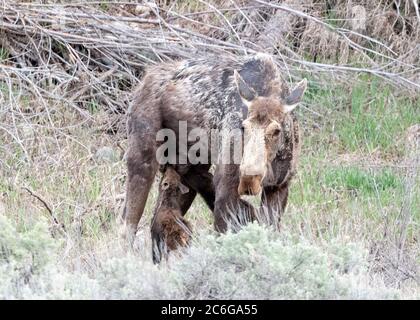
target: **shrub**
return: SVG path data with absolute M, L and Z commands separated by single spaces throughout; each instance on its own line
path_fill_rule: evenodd
M 202 232 L 190 247 L 159 266 L 155 266 L 150 260 L 141 259 L 137 253 L 124 253 L 101 259 L 99 252 L 97 265 L 90 266 L 89 273 L 84 269 L 72 270 L 58 259 L 59 247 L 49 233 L 44 222 L 39 223 L 31 229 L 18 232 L 5 218 L 0 216 L 0 298 L 5 299 L 191 299 L 336 299 L 397 298 L 401 296 L 397 290 L 386 288 L 379 275 L 370 275 L 367 260 L 367 252 L 360 244 L 354 243 L 332 242 L 321 245 L 313 244 L 304 239 L 294 240 L 269 228 L 254 223 L 247 226 L 237 233 L 229 232 L 223 235 Z
M 12 226 L 4 216 L 0 215 L 0 298 L 19 297 L 22 293 L 22 289 L 26 286 L 30 286 L 34 280 L 33 278 L 39 275 L 43 272 L 46 265 L 50 262 L 51 254 L 56 248 L 55 241 L 49 236 L 47 228 L 44 222 L 37 223 L 32 229 L 21 232 L 18 232 L 14 226 Z
M 370 287 L 367 265 L 367 252 L 361 246 L 354 243 L 330 243 L 323 246 L 314 245 L 301 238 L 297 243 L 282 237 L 276 232 L 253 223 L 237 233 L 229 233 L 219 237 L 208 235 L 190 249 L 176 265 L 176 269 L 185 291 L 190 298 L 245 299 L 327 299 L 386 298 L 397 297 L 392 290 L 380 290 L 382 284 L 377 282 L 374 287 Z

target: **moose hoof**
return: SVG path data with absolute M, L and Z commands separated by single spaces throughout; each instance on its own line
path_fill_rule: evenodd
M 126 223 L 122 223 L 120 226 L 118 233 L 120 238 L 123 242 L 127 244 L 131 247 L 133 247 L 134 242 L 136 233 L 136 228 L 128 225 Z

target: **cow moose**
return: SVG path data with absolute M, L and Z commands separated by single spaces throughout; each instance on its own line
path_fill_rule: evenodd
M 263 207 L 267 208 L 273 223 L 276 223 L 286 206 L 290 182 L 295 172 L 300 148 L 299 124 L 292 112 L 301 100 L 306 88 L 306 79 L 297 84 L 293 89 L 289 90 L 272 58 L 265 54 L 255 54 L 242 58 L 218 57 L 161 63 L 151 67 L 147 70 L 140 86 L 135 92 L 133 102 L 129 109 L 127 121 L 128 137 L 127 166 L 128 171 L 126 199 L 123 217 L 125 224 L 125 236 L 132 241 L 144 210 L 146 201 L 156 173 L 160 165 L 156 155 L 161 142 L 156 139 L 158 132 L 162 129 L 171 129 L 178 138 L 180 135 L 180 121 L 185 121 L 188 133 L 195 128 L 200 128 L 207 132 L 215 129 L 223 132 L 237 130 L 242 133 L 243 145 L 240 163 L 220 162 L 215 163 L 213 176 L 209 171 L 212 164 L 210 160 L 199 163 L 176 163 L 171 166 L 180 175 L 181 181 L 189 190 L 177 198 L 182 216 L 186 213 L 197 194 L 201 195 L 213 213 L 215 230 L 225 233 L 232 213 L 243 214 L 250 220 L 254 219 L 257 209 L 248 202 L 242 199 L 241 195 L 254 195 L 261 194 Z M 177 140 L 176 156 L 181 156 L 181 149 Z M 166 193 L 167 189 L 159 192 Z

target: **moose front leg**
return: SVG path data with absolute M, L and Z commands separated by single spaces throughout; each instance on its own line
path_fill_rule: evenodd
M 129 132 L 128 142 L 129 146 L 127 156 L 127 167 L 128 171 L 127 180 L 126 199 L 123 217 L 124 227 L 124 238 L 125 236 L 131 245 L 133 242 L 139 221 L 143 213 L 148 196 L 158 168 L 158 164 L 156 158 L 156 134 L 159 128 L 159 124 L 154 122 L 150 119 L 135 117 L 131 117 L 128 122 Z
M 289 184 L 288 182 L 280 186 L 269 186 L 264 188 L 262 195 L 262 209 L 265 212 L 262 212 L 262 216 L 266 216 L 268 224 L 278 226 L 282 215 L 285 210 L 287 204 L 289 189 Z
M 215 197 L 214 216 L 214 226 L 216 231 L 223 233 L 227 231 L 228 226 L 237 229 L 249 222 L 255 220 L 255 208 L 249 203 L 241 199 L 238 192 L 239 176 L 239 169 L 237 165 L 220 165 L 216 170 L 214 178 L 214 182 L 216 193 Z

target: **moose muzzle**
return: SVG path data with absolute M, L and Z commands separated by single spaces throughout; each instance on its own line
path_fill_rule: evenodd
M 239 195 L 257 195 L 261 192 L 262 176 L 260 175 L 250 175 L 248 176 L 241 176 L 238 188 L 238 191 Z
M 264 135 L 264 130 L 258 128 L 254 128 L 244 120 L 244 125 L 246 125 L 244 143 L 244 150 L 243 155 L 239 169 L 240 173 L 240 179 L 238 189 L 239 195 L 256 195 L 260 193 L 262 186 L 262 181 L 265 175 L 266 171 L 267 152 L 266 149 Z

